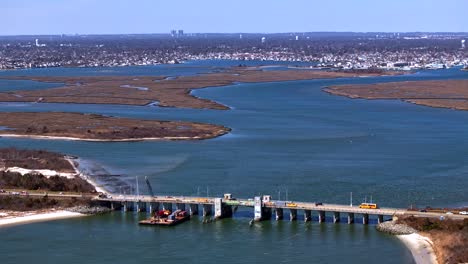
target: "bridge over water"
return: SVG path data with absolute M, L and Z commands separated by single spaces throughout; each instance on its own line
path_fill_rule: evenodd
M 112 209 L 122 209 L 125 211 L 154 212 L 160 209 L 167 209 L 171 210 L 174 208 L 189 211 L 191 215 L 195 215 L 199 214 L 199 208 L 202 208 L 202 216 L 214 215 L 215 218 L 220 218 L 231 217 L 234 211 L 239 207 L 245 207 L 254 208 L 254 221 L 270 220 L 273 215 L 276 220 L 282 220 L 286 211 L 291 221 L 297 220 L 298 212 L 302 212 L 304 217 L 304 221 L 312 221 L 312 214 L 318 215 L 318 222 L 325 222 L 326 215 L 332 216 L 334 223 L 340 222 L 342 216 L 346 216 L 348 225 L 354 223 L 356 215 L 361 216 L 363 224 L 369 224 L 369 217 L 376 218 L 378 223 L 384 222 L 384 217 L 391 218 L 406 215 L 413 215 L 419 217 L 440 217 L 460 219 L 468 218 L 468 216 L 455 214 L 449 215 L 442 213 L 411 211 L 400 208 L 387 208 L 367 209 L 359 208 L 359 206 L 309 202 L 287 201 L 272 200 L 270 195 L 258 196 L 253 199 L 238 199 L 232 198 L 230 194 L 226 194 L 223 198 L 205 197 L 175 196 L 124 195 L 116 197 L 96 198 L 97 201 L 107 202 Z

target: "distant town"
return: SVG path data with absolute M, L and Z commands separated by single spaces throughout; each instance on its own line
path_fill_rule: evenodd
M 298 62 L 315 62 L 307 67 L 341 69 L 376 69 L 393 70 L 438 69 L 468 65 L 468 58 L 464 40 L 468 38 L 468 33 L 335 33 L 331 32 L 264 34 L 188 34 L 181 30 L 173 30 L 166 34 L 118 35 L 59 35 L 37 36 L 0 36 L 0 70 L 13 69 L 59 67 L 106 67 L 165 64 L 175 64 L 190 60 L 210 60 L 215 59 L 243 61 L 255 60 L 274 61 L 288 61 L 293 65 Z

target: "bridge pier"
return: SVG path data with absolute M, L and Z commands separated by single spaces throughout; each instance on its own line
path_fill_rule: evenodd
M 363 214 L 362 222 L 365 226 L 366 225 L 369 223 L 369 214 Z
M 283 218 L 283 209 L 281 208 L 276 208 L 275 211 L 275 217 L 277 221 L 280 220 L 284 219 Z
M 263 197 L 258 196 L 254 198 L 254 221 L 261 221 L 263 220 L 270 219 L 272 215 L 272 212 L 270 208 L 263 207 L 262 198 Z
M 215 212 L 215 218 L 218 219 L 229 217 L 231 217 L 233 212 L 232 209 L 232 207 L 222 202 L 222 198 L 215 198 L 214 204 Z
M 297 209 L 290 209 L 290 221 L 294 221 L 297 220 Z
M 348 224 L 353 224 L 354 222 L 354 213 L 348 213 Z
M 120 202 L 112 202 L 110 203 L 111 209 L 112 210 L 117 210 L 121 209 L 122 205 L 122 203 Z
M 134 207 L 134 202 L 128 201 L 124 201 L 123 204 L 123 208 L 124 212 L 133 211 Z
M 325 212 L 323 211 L 318 211 L 318 222 L 321 223 L 325 222 Z
M 163 203 L 163 210 L 168 210 L 172 211 L 172 203 Z
M 185 204 L 181 203 L 176 203 L 176 210 L 181 210 L 185 211 Z
M 384 216 L 382 215 L 378 215 L 378 224 L 380 224 L 384 222 Z
M 210 216 L 212 213 L 212 205 L 208 204 L 203 204 L 203 217 Z
M 154 202 L 150 202 L 149 205 L 149 212 L 152 213 L 157 212 L 159 209 L 159 203 Z
M 199 213 L 199 208 L 198 204 L 191 204 L 189 205 L 190 209 L 190 215 L 198 215 Z
M 311 221 L 312 219 L 311 214 L 311 210 L 304 210 L 304 221 L 307 222 Z
M 136 203 L 136 211 L 139 212 L 146 212 L 146 203 L 144 202 L 139 201 L 137 202 Z
M 333 218 L 333 222 L 335 223 L 339 223 L 340 221 L 340 213 L 338 212 L 334 212 Z

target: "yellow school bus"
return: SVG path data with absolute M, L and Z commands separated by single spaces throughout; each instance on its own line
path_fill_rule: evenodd
M 378 209 L 378 208 L 377 204 L 373 203 L 361 203 L 359 206 L 359 208 L 364 209 Z

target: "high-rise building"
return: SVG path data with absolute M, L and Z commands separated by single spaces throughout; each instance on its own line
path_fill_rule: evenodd
M 178 36 L 180 37 L 184 35 L 184 30 L 179 29 L 177 33 Z
M 262 37 L 261 39 L 261 43 L 265 43 L 266 41 L 266 37 Z
M 177 31 L 175 30 L 171 30 L 171 36 L 174 37 L 177 35 Z
M 36 47 L 39 47 L 40 46 L 39 41 L 38 39 L 35 39 L 35 43 Z
M 465 39 L 464 39 L 462 40 L 461 41 L 461 49 L 465 49 Z

